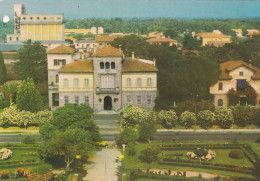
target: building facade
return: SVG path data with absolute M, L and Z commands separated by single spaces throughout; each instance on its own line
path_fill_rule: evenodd
M 243 61 L 234 61 L 230 60 L 230 61 L 225 62 L 220 65 L 220 73 L 218 82 L 214 85 L 210 87 L 210 94 L 214 95 L 214 102 L 215 106 L 229 106 L 228 92 L 232 89 L 239 92 L 240 93 L 239 102 L 240 105 L 244 105 L 247 104 L 246 99 L 246 89 L 250 86 L 254 88 L 257 94 L 257 104 L 259 104 L 260 96 L 260 69 L 249 64 Z
M 146 108 L 153 108 L 157 89 L 157 69 L 155 66 L 155 61 L 142 60 L 131 58 L 125 58 L 122 52 L 111 46 L 106 46 L 96 50 L 91 58 L 87 59 L 72 60 L 72 62 L 62 66 L 54 71 L 50 69 L 54 64 L 52 58 L 48 56 L 49 78 L 51 82 L 55 82 L 56 89 L 53 91 L 53 86 L 49 86 L 49 103 L 51 108 L 53 109 L 64 106 L 66 104 L 89 104 L 95 111 L 110 110 L 120 110 L 124 104 L 131 103 L 134 105 Z M 52 55 L 55 49 L 48 52 Z
M 25 9 L 22 5 L 16 4 L 14 6 L 14 34 L 8 34 L 7 37 L 7 42 L 18 41 L 24 41 L 30 39 L 34 41 L 64 41 L 64 19 L 63 15 L 51 14 L 27 14 L 25 13 Z
M 196 34 L 198 40 L 199 38 L 202 42 L 202 46 L 206 46 L 206 45 L 218 47 L 222 47 L 223 46 L 227 43 L 231 43 L 231 37 L 227 35 L 224 34 L 218 30 L 214 30 L 213 32 L 207 32 Z

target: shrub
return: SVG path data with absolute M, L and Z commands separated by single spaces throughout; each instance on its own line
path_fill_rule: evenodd
M 258 104 L 257 103 L 257 93 L 253 87 L 251 86 L 250 85 L 247 89 L 246 94 L 246 98 L 247 104 L 254 105 Z
M 227 129 L 231 127 L 234 121 L 234 119 L 231 109 L 223 107 L 218 107 L 217 109 L 216 107 L 215 113 L 216 117 L 216 121 L 219 126 L 224 129 Z
M 215 121 L 215 114 L 212 112 L 208 110 L 203 110 L 205 111 L 200 111 L 198 114 L 197 118 L 200 124 L 201 128 L 206 129 L 207 129 L 211 128 L 213 124 Z
M 176 112 L 178 116 L 182 114 L 182 113 L 186 111 L 195 112 L 195 102 L 190 100 L 185 100 L 187 101 L 183 101 L 179 103 L 175 109 Z
M 136 154 L 135 145 L 133 143 L 129 143 L 126 148 L 126 151 L 129 156 L 134 156 Z
M 120 144 L 124 144 L 133 143 L 137 140 L 139 136 L 136 130 L 135 129 L 130 127 L 131 128 L 124 128 L 124 130 L 120 132 L 118 139 L 118 143 Z
M 8 98 L 6 98 L 0 97 L 0 109 L 3 109 L 10 106 L 10 102 Z
M 197 102 L 197 107 L 196 108 L 197 110 L 195 111 L 199 112 L 205 110 L 207 110 L 214 111 L 215 107 L 214 103 L 212 101 L 208 100 L 202 100 L 199 102 Z
M 196 148 L 194 151 L 195 155 L 199 158 L 200 158 L 207 155 L 208 154 L 208 150 L 206 149 Z
M 239 126 L 243 127 L 249 124 L 252 124 L 254 120 L 255 116 L 255 108 L 254 108 L 250 106 L 235 106 L 232 110 L 233 115 L 235 123 L 234 121 L 234 123 Z
M 156 118 L 154 111 L 137 107 L 130 104 L 127 104 L 120 112 L 121 115 L 124 120 L 124 127 L 134 126 L 135 124 L 139 124 L 151 122 L 155 122 Z
M 36 113 L 32 113 L 28 111 L 21 111 L 14 105 L 13 105 L 9 107 L 4 109 L 4 110 L 0 115 L 0 124 L 1 126 L 10 125 L 24 126 L 25 122 L 27 125 L 27 126 L 32 125 L 39 125 L 43 123 L 48 122 L 52 120 L 52 112 L 48 110 L 40 111 Z
M 243 151 L 239 149 L 234 149 L 236 150 L 231 150 L 229 154 L 229 156 L 230 158 L 241 159 L 245 156 L 244 155 Z
M 141 151 L 140 158 L 143 162 L 150 163 L 157 160 L 158 158 L 158 156 L 160 152 L 159 148 L 153 147 L 148 147 Z
M 174 110 L 169 110 L 167 111 L 163 110 L 159 112 L 158 115 L 158 119 L 163 127 L 169 129 L 176 126 L 178 119 L 178 117 Z
M 238 92 L 237 94 L 237 90 L 236 92 L 233 88 L 229 90 L 227 94 L 228 94 L 229 106 L 234 106 L 238 104 L 239 102 L 239 98 L 240 96 Z
M 194 113 L 187 111 L 186 111 L 182 113 L 180 117 L 179 122 L 180 125 L 185 127 L 186 128 L 190 128 L 193 124 L 194 126 L 195 120 L 196 122 L 196 117 Z
M 27 144 L 35 144 L 35 139 L 32 137 L 28 135 L 27 135 L 23 138 L 22 143 Z
M 255 125 L 260 127 L 260 108 L 257 108 L 255 111 L 255 118 L 254 123 Z
M 150 139 L 153 134 L 156 133 L 157 127 L 156 129 L 156 124 L 154 123 L 148 123 L 144 124 L 140 124 L 138 128 L 139 138 L 139 140 L 143 141 L 148 140 L 146 141 L 150 142 Z

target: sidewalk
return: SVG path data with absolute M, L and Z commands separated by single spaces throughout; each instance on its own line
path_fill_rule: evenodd
M 182 132 L 188 132 L 197 133 L 195 132 L 204 133 L 213 133 L 211 132 L 220 133 L 244 133 L 242 132 L 249 133 L 260 133 L 260 129 L 222 129 L 212 130 L 198 129 L 194 130 L 196 129 L 175 129 L 177 130 L 172 129 L 168 130 L 169 129 L 158 129 L 157 132 L 164 132 L 168 133 L 175 132 L 175 133 Z
M 84 181 L 117 181 L 118 179 L 118 170 L 117 170 L 119 163 L 116 163 L 116 158 L 121 154 L 119 150 L 115 149 L 105 149 L 105 148 L 100 151 L 97 151 L 95 155 L 89 159 L 87 164 L 85 166 L 86 171 L 87 169 L 87 173 L 86 177 L 83 178 Z

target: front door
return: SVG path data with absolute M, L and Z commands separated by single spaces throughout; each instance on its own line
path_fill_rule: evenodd
M 112 98 L 110 96 L 106 96 L 104 99 L 104 110 L 112 110 Z

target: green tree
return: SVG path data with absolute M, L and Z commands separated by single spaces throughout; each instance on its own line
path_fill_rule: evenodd
M 121 144 L 135 143 L 135 142 L 138 138 L 139 136 L 137 132 L 134 128 L 128 127 L 130 128 L 124 128 L 120 133 L 118 138 L 118 142 Z
M 0 51 L 0 85 L 4 84 L 7 80 L 7 75 L 6 68 L 4 62 L 3 55 Z
M 113 46 L 119 48 L 120 45 L 124 53 L 129 55 L 130 57 L 133 51 L 134 52 L 136 57 L 145 58 L 149 57 L 148 56 L 148 47 L 149 45 L 144 38 L 136 35 L 127 35 L 129 36 L 125 36 L 122 38 L 117 38 L 110 44 Z
M 16 72 L 19 78 L 24 80 L 28 77 L 33 78 L 34 82 L 37 84 L 41 81 L 45 79 L 47 79 L 47 57 L 46 50 L 42 47 L 40 42 L 34 42 L 34 44 L 31 40 L 27 40 L 29 41 L 24 42 L 24 48 L 20 49 L 17 53 L 17 57 L 16 58 L 20 61 L 17 61 L 14 65 L 15 72 Z
M 150 143 L 150 139 L 152 135 L 156 133 L 157 129 L 157 127 L 155 123 L 143 123 L 145 124 L 140 124 L 138 128 L 139 138 L 139 140 L 144 141 L 148 141 L 148 143 Z
M 66 164 L 66 168 L 69 169 L 71 163 L 75 160 L 76 156 L 77 155 L 81 155 L 81 157 L 87 159 L 90 153 L 94 151 L 94 149 L 95 149 L 93 145 L 89 143 L 90 139 L 88 133 L 82 129 L 68 129 L 64 132 L 60 132 L 55 135 L 52 139 L 50 139 L 47 145 L 47 152 L 54 155 L 61 156 L 63 157 Z
M 99 132 L 99 130 L 95 123 L 93 119 L 93 109 L 88 105 L 83 104 L 79 105 L 68 104 L 63 107 L 56 109 L 53 113 L 53 121 L 50 123 L 52 124 L 59 130 L 64 131 L 69 128 L 81 128 L 89 132 L 89 135 L 92 141 L 101 141 L 101 136 Z
M 161 110 L 158 114 L 158 119 L 163 127 L 169 129 L 176 126 L 177 125 L 178 117 L 174 110 Z
M 42 110 L 43 102 L 39 91 L 34 83 L 33 79 L 31 78 L 27 78 L 25 81 L 24 79 L 17 93 L 17 96 L 16 101 L 18 109 L 32 112 L 36 112 Z
M 6 82 L 1 88 L 4 94 L 4 96 L 9 98 L 10 104 L 10 106 L 13 102 L 13 99 L 18 90 L 18 84 L 11 82 Z
M 42 124 L 39 129 L 39 132 L 40 134 L 43 139 L 44 140 L 46 141 L 52 138 L 57 133 L 57 129 L 54 125 L 49 122 Z
M 239 102 L 239 97 L 240 97 L 239 93 L 232 88 L 232 89 L 229 90 L 227 96 L 228 94 L 229 106 L 234 106 L 238 104 Z
M 193 38 L 191 34 L 185 33 L 183 41 L 183 48 L 187 50 L 194 50 L 198 49 L 201 45 L 201 41 L 199 40 L 195 37 L 194 39 L 194 36 Z

